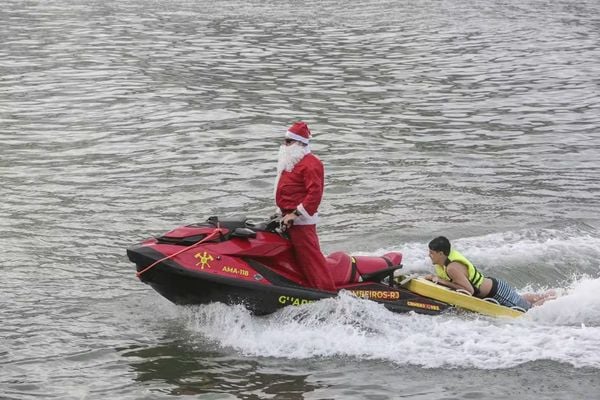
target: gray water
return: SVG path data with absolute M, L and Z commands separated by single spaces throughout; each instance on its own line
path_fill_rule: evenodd
M 158 399 L 175 397 L 217 399 L 383 399 L 403 397 L 413 399 L 597 399 L 600 388 L 600 220 L 598 213 L 600 202 L 600 4 L 595 1 L 331 1 L 112 1 L 54 0 L 42 2 L 7 0 L 0 7 L 0 232 L 3 254 L 0 260 L 0 399 Z M 285 129 L 298 118 L 306 120 L 314 133 L 312 147 L 326 167 L 326 192 L 321 208 L 320 240 L 324 251 L 345 250 L 363 255 L 402 250 L 407 272 L 429 273 L 426 244 L 434 235 L 445 234 L 487 274 L 508 279 L 520 290 L 557 289 L 562 296 L 513 322 L 457 313 L 437 317 L 392 314 L 371 303 L 346 296 L 259 318 L 240 308 L 217 304 L 188 308 L 174 306 L 137 280 L 124 248 L 179 225 L 202 221 L 210 215 L 245 215 L 259 219 L 274 213 L 272 193 L 277 152 Z

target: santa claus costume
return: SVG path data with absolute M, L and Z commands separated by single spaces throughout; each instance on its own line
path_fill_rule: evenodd
M 309 285 L 322 290 L 335 291 L 335 285 L 325 259 L 321 251 L 315 225 L 318 221 L 318 208 L 322 198 L 324 187 L 324 168 L 320 160 L 310 151 L 309 142 L 311 134 L 306 123 L 302 122 L 295 122 L 286 132 L 286 144 L 282 145 L 280 150 L 277 181 L 275 187 L 275 195 L 276 203 L 284 216 L 292 213 L 296 215 L 292 225 L 288 230 L 297 264 L 302 270 Z

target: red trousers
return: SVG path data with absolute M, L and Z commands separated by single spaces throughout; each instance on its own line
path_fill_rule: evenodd
M 316 225 L 293 225 L 288 231 L 291 241 L 296 262 L 298 266 L 302 271 L 309 285 L 322 290 L 335 291 L 335 285 L 332 277 L 327 267 L 327 263 L 321 251 L 316 229 Z

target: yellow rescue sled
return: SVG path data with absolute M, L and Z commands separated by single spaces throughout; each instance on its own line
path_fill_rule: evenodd
M 420 295 L 453 305 L 457 307 L 489 316 L 500 317 L 518 317 L 524 314 L 522 311 L 504 306 L 490 301 L 478 298 L 464 293 L 458 292 L 444 286 L 439 285 L 422 278 L 412 278 L 402 285 L 410 291 Z

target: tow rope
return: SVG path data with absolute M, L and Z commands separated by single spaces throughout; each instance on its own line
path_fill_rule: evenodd
M 146 272 L 158 264 L 162 262 L 178 255 L 188 250 L 193 247 L 203 243 L 209 240 L 222 233 L 221 229 L 218 225 L 213 232 L 212 232 L 204 238 L 196 242 L 191 245 L 186 247 L 179 251 L 156 261 L 149 266 L 142 270 L 143 271 L 136 272 L 136 277 L 140 278 L 139 277 Z

